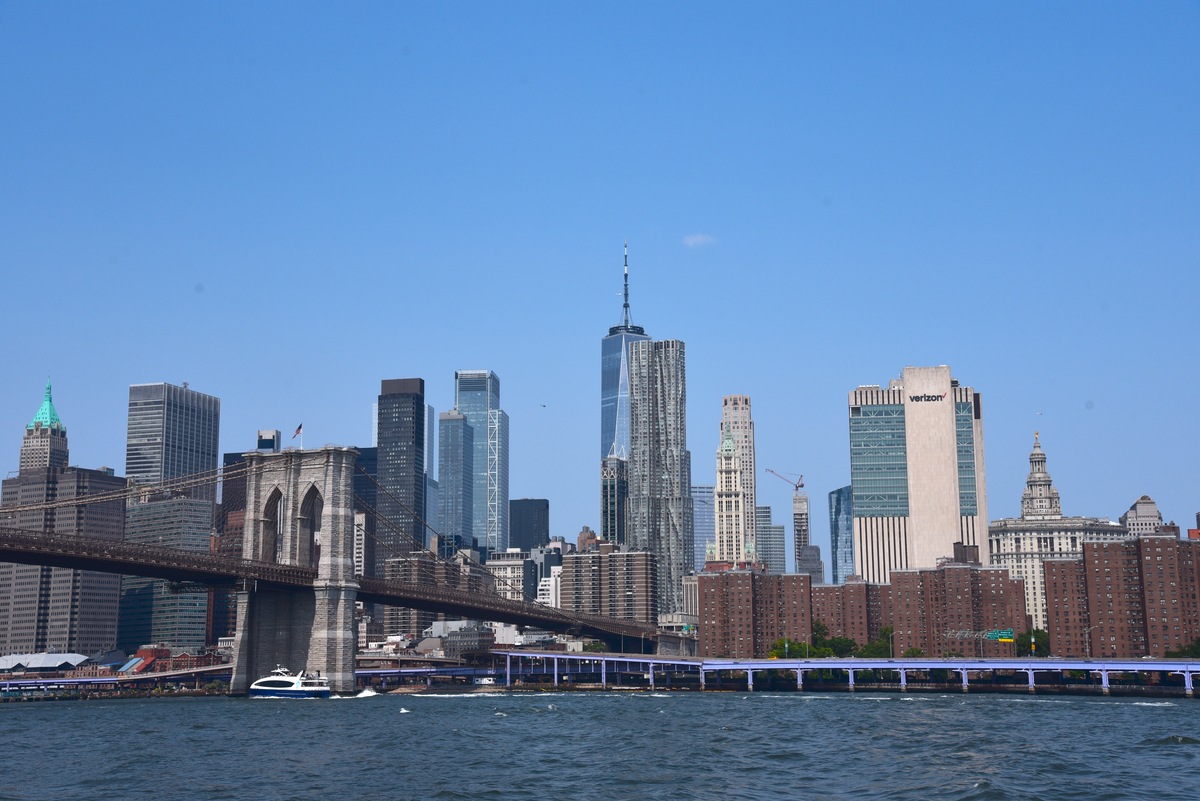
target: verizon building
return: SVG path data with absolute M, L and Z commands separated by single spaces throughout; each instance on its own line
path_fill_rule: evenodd
M 961 387 L 948 366 L 908 367 L 884 389 L 876 385 L 859 387 L 848 395 L 854 557 L 855 573 L 870 583 L 886 583 L 893 570 L 932 568 L 954 552 L 954 542 L 977 546 L 981 532 L 987 532 L 986 490 L 980 395 L 969 387 Z

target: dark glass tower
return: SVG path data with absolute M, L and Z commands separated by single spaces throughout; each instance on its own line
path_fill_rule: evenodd
M 375 576 L 383 576 L 383 561 L 425 548 L 425 525 L 420 516 L 425 501 L 425 400 L 423 378 L 383 380 L 378 400 L 377 437 L 377 479 L 379 484 L 376 505 L 379 515 L 376 528 Z
M 470 546 L 474 535 L 473 518 L 473 465 L 474 443 L 473 430 L 465 415 L 453 410 L 439 415 L 439 452 L 440 532 L 446 542 Z
M 520 548 L 523 552 L 549 545 L 549 499 L 515 499 L 510 501 L 510 548 Z

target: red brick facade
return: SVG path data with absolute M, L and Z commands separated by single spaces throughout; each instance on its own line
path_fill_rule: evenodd
M 1013 644 L 974 638 L 969 642 L 947 635 L 952 632 L 977 632 L 1011 628 L 1018 633 L 1028 630 L 1023 582 L 1009 578 L 1008 570 L 952 563 L 933 570 L 892 572 L 889 586 L 850 582 L 844 585 L 810 587 L 808 575 L 770 575 L 754 571 L 732 571 L 698 576 L 700 635 L 698 654 L 707 657 L 763 658 L 774 643 L 785 637 L 809 643 L 813 619 L 822 621 L 832 637 L 849 637 L 861 646 L 878 638 L 883 628 L 892 626 L 896 655 L 915 647 L 932 656 L 956 652 L 966 655 L 1012 656 Z
M 1200 542 L 1179 539 L 1174 533 L 1159 533 L 1117 543 L 1084 543 L 1082 560 L 1049 560 L 1045 563 L 1048 621 L 1052 653 L 1061 656 L 1127 657 L 1164 656 L 1167 651 L 1181 649 L 1200 637 Z

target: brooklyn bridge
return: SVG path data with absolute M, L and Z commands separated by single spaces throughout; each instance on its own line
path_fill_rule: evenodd
M 352 448 L 329 446 L 320 449 L 246 454 L 246 462 L 236 468 L 246 487 L 246 521 L 241 558 L 148 545 L 0 526 L 0 561 L 125 574 L 230 590 L 238 596 L 233 693 L 245 692 L 249 683 L 278 664 L 302 665 L 328 675 L 336 691 L 352 690 L 355 643 L 354 608 L 356 601 L 414 609 L 476 620 L 514 624 L 599 639 L 614 651 L 651 649 L 677 638 L 647 623 L 572 612 L 540 604 L 504 597 L 489 588 L 455 586 L 430 574 L 417 581 L 361 576 L 354 571 L 353 496 L 351 481 L 356 453 Z M 216 474 L 174 480 L 159 487 L 139 487 L 129 491 L 175 490 L 219 479 Z M 111 501 L 105 494 L 72 499 L 69 504 Z M 428 559 L 439 559 L 421 543 L 419 550 Z

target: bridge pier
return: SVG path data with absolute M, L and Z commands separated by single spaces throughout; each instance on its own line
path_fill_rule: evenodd
M 900 668 L 899 671 L 900 691 L 903 693 L 907 692 L 907 672 L 905 668 Z
M 1100 670 L 1102 686 L 1102 695 L 1110 695 L 1109 674 L 1108 670 Z
M 353 502 L 352 479 L 357 452 L 350 448 L 328 447 L 313 450 L 246 454 L 246 525 L 243 543 L 243 559 L 316 568 L 317 578 L 311 588 L 260 587 L 252 583 L 238 593 L 237 624 L 230 695 L 247 694 L 250 684 L 278 666 L 327 676 L 334 692 L 347 693 L 355 690 L 356 634 L 354 616 L 358 587 L 353 565 Z

